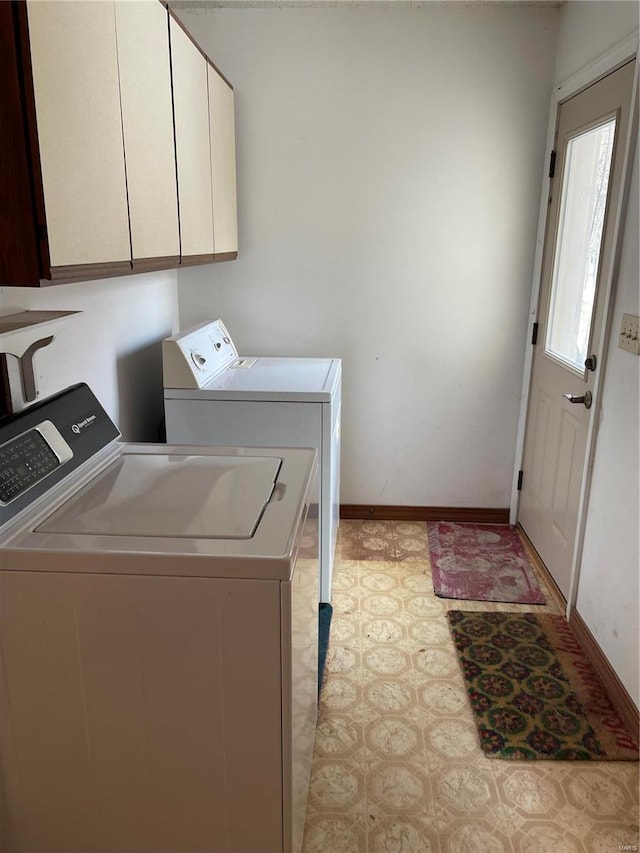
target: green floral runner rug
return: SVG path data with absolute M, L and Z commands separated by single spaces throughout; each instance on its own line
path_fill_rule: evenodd
M 508 759 L 583 760 L 638 760 L 638 743 L 625 727 L 607 696 L 603 686 L 566 621 L 561 616 L 497 612 L 475 612 L 452 610 L 447 615 L 477 727 L 481 746 L 487 756 Z

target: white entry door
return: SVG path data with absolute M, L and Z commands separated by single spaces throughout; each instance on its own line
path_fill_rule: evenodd
M 584 478 L 589 422 L 597 408 L 593 399 L 594 379 L 600 364 L 603 325 L 606 319 L 605 287 L 601 285 L 602 272 L 608 270 L 614 247 L 615 213 L 622 190 L 624 158 L 635 66 L 633 60 L 560 105 L 558 113 L 555 174 L 552 182 L 543 258 L 537 333 L 525 434 L 522 486 L 518 518 L 566 600 L 569 596 L 574 548 L 577 534 L 579 504 Z

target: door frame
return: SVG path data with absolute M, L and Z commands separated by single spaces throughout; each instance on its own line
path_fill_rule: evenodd
M 604 287 L 605 299 L 604 323 L 599 339 L 592 342 L 591 351 L 596 354 L 599 366 L 594 383 L 594 404 L 587 435 L 587 445 L 579 505 L 575 545 L 572 559 L 570 586 L 565 615 L 568 620 L 576 601 L 597 435 L 606 370 L 606 359 L 611 332 L 615 285 L 618 270 L 625 213 L 629 191 L 638 119 L 638 88 L 639 30 L 635 31 L 564 81 L 554 87 L 551 99 L 545 149 L 545 174 L 543 178 L 537 232 L 520 408 L 518 423 L 510 507 L 510 524 L 516 524 L 519 505 L 518 479 L 523 460 L 525 431 L 532 375 L 533 353 L 531 338 L 537 318 L 544 244 L 549 204 L 550 180 L 546 166 L 554 149 L 559 108 L 562 103 L 635 58 L 636 62 L 629 126 L 624 144 L 623 187 L 616 210 L 610 213 L 615 215 L 613 239 L 614 250 L 600 286 Z

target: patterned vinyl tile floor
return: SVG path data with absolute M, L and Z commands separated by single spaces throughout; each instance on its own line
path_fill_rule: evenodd
M 478 744 L 475 727 L 445 617 L 447 609 L 559 612 L 548 593 L 547 604 L 538 606 L 443 600 L 434 596 L 430 573 L 426 523 L 341 521 L 334 584 L 331 637 L 320 703 L 303 853 L 607 853 L 638 849 L 638 763 L 622 762 L 505 761 L 485 758 Z

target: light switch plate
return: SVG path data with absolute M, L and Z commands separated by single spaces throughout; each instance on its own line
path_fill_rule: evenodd
M 620 348 L 636 355 L 640 355 L 640 317 L 628 314 L 623 314 L 618 346 Z

